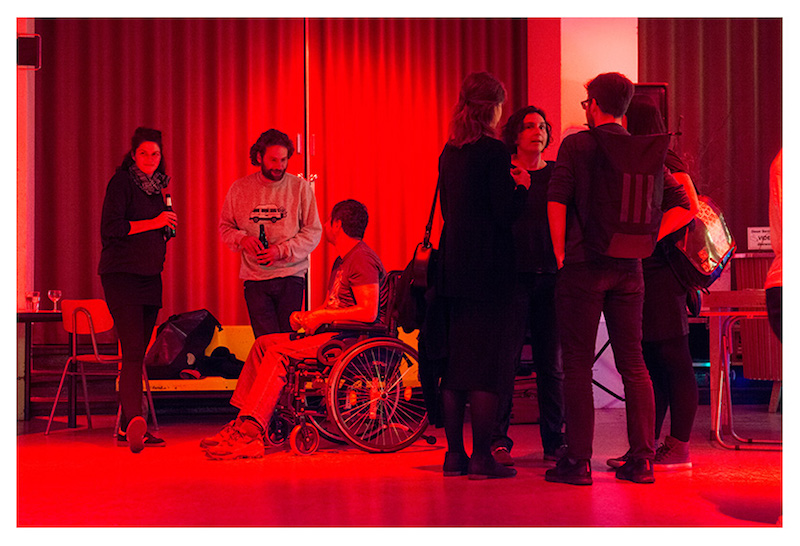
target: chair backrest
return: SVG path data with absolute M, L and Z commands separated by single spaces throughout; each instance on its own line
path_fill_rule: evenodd
M 111 330 L 114 326 L 114 322 L 107 305 L 105 301 L 101 299 L 96 299 L 74 300 L 66 299 L 62 301 L 62 325 L 67 332 L 74 334 L 89 334 L 93 332 L 96 334 Z
M 387 275 L 385 280 L 387 292 L 385 306 L 382 313 L 382 321 L 386 326 L 389 333 L 395 335 L 397 328 L 397 317 L 396 308 L 398 304 L 397 298 L 398 286 L 402 272 L 398 270 L 391 270 Z

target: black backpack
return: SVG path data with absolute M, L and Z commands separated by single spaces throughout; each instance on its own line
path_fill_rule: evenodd
M 212 339 L 216 328 L 222 330 L 221 324 L 206 308 L 170 316 L 165 322 L 158 327 L 155 341 L 146 353 L 144 361 L 146 366 L 149 379 L 179 379 L 181 371 L 191 366 L 197 361 L 203 359 L 205 351 Z
M 591 170 L 591 187 L 589 193 L 587 207 L 588 214 L 582 226 L 586 247 L 594 252 L 616 258 L 644 258 L 650 256 L 655 248 L 662 215 L 661 210 L 664 181 L 664 163 L 670 139 L 669 134 L 647 135 L 629 135 L 597 130 L 589 130 L 599 146 Z

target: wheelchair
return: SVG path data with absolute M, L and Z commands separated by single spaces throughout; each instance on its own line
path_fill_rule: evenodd
M 383 453 L 401 450 L 422 437 L 430 444 L 437 442 L 434 436 L 423 436 L 428 424 L 426 407 L 419 378 L 418 352 L 399 338 L 394 313 L 400 271 L 392 271 L 387 275 L 388 295 L 382 324 L 368 324 L 353 322 L 334 322 L 325 329 L 337 333 L 329 342 L 320 347 L 315 358 L 290 360 L 287 369 L 287 382 L 265 433 L 267 444 L 278 447 L 288 441 L 292 451 L 299 455 L 310 455 L 317 451 L 321 438 L 333 443 L 350 444 L 369 453 Z

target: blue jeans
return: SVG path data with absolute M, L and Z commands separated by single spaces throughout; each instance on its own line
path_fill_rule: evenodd
M 259 281 L 244 281 L 244 294 L 255 339 L 265 334 L 293 332 L 288 319 L 292 312 L 301 310 L 302 306 L 305 287 L 305 281 L 303 277 L 292 276 Z
M 566 424 L 567 456 L 574 459 L 591 459 L 594 427 L 594 412 L 592 382 L 592 369 L 597 332 L 601 313 L 605 315 L 606 322 L 617 369 L 622 377 L 626 402 L 627 431 L 631 457 L 652 459 L 654 455 L 655 410 L 652 383 L 642 355 L 642 311 L 644 291 L 641 262 L 637 260 L 620 260 L 603 257 L 591 262 L 566 265 L 559 271 L 556 290 L 557 320 L 561 342 L 564 372 L 564 395 Z

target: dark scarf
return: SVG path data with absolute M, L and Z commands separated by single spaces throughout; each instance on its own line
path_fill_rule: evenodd
M 134 164 L 129 167 L 129 171 L 134 181 L 139 188 L 143 190 L 146 194 L 151 195 L 158 193 L 169 184 L 170 177 L 164 173 L 156 172 L 150 177 L 149 177 Z

